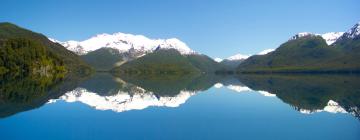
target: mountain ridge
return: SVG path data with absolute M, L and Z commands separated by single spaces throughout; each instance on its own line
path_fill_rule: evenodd
M 252 56 L 239 65 L 237 69 L 240 72 L 262 73 L 287 72 L 285 73 L 292 72 L 331 72 L 360 72 L 360 63 L 356 61 L 360 58 L 360 54 L 359 27 L 359 23 L 357 23 L 347 32 L 342 34 L 338 33 L 335 42 L 332 38 L 333 43 L 329 45 L 328 40 L 325 40 L 323 36 L 306 32 L 300 33 L 293 36 L 274 51 L 262 56 Z

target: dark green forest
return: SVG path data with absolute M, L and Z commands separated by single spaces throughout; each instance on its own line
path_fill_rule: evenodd
M 60 44 L 52 42 L 45 36 L 39 33 L 34 32 L 20 27 L 8 22 L 3 22 L 5 23 L 0 23 L 0 32 L 1 48 L 5 47 L 3 51 L 6 54 L 1 55 L 3 58 L 3 60 L 8 59 L 6 66 L 0 68 L 2 73 L 11 71 L 10 70 L 28 71 L 32 68 L 38 68 L 44 64 L 51 64 L 55 66 L 60 66 L 52 69 L 62 71 L 66 70 L 69 73 L 91 73 L 91 67 L 82 60 L 81 60 L 79 56 L 72 52 L 68 50 Z M 30 62 L 36 57 L 37 62 Z M 26 58 L 31 58 L 30 60 L 22 61 Z M 17 47 L 11 49 L 8 47 Z M 15 58 L 15 56 L 19 57 L 21 58 Z M 20 46 L 22 45 L 28 45 L 26 46 Z M 47 61 L 44 59 L 50 59 Z M 41 52 L 34 52 L 39 51 Z M 44 66 L 41 67 L 44 68 Z
M 0 74 L 8 73 L 8 72 L 20 74 L 25 74 L 29 73 L 34 74 L 60 73 L 65 73 L 66 71 L 64 63 L 58 56 L 51 52 L 47 50 L 45 46 L 38 42 L 33 40 L 22 38 L 12 39 L 0 40 Z

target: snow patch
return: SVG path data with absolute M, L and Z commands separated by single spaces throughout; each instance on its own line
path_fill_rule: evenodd
M 223 84 L 219 83 L 217 83 L 213 86 L 216 88 L 222 88 L 223 86 Z
M 219 58 L 215 58 L 214 61 L 219 62 L 223 61 L 223 59 Z
M 247 57 L 251 57 L 249 55 L 238 54 L 231 56 L 226 59 L 232 61 L 237 60 L 243 60 L 249 58 Z
M 327 33 L 320 35 L 326 42 L 329 46 L 330 45 L 337 41 L 344 33 L 345 32 L 330 32 L 328 33 Z

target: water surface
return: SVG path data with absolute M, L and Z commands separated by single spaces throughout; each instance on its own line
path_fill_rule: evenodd
M 42 78 L 5 78 L 1 79 L 0 98 L 0 125 L 1 139 L 156 139 L 293 139 L 339 139 L 356 140 L 360 139 L 360 123 L 359 119 L 360 93 L 360 77 L 353 75 L 232 75 L 205 75 L 172 79 L 173 78 L 136 78 L 129 76 L 117 77 L 104 73 L 100 73 L 91 77 L 85 78 L 58 78 L 54 77 Z

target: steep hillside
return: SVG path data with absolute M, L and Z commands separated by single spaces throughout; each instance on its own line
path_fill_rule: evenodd
M 211 58 L 205 55 L 193 54 L 191 55 L 187 55 L 186 57 L 190 63 L 198 69 L 203 73 L 213 73 L 218 70 L 225 68 L 225 66 L 221 64 L 218 63 Z
M 0 40 L 0 74 L 9 73 L 14 73 L 23 75 L 30 74 L 39 74 L 43 75 L 51 73 L 65 73 L 66 71 L 64 63 L 58 56 L 51 52 L 43 45 L 37 41 L 20 38 L 15 39 L 10 39 Z

